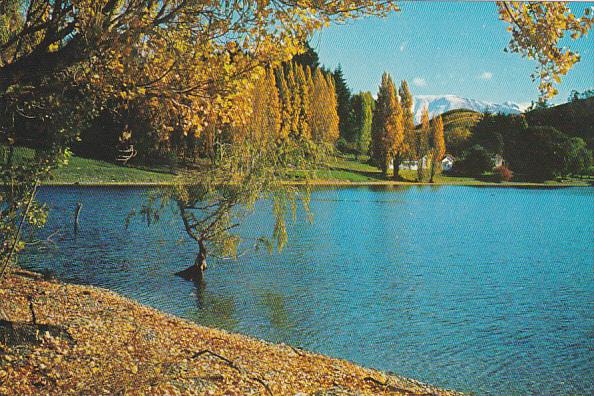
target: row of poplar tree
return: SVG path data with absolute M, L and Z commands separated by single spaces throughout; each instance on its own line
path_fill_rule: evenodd
M 335 74 L 337 87 L 344 87 L 336 91 L 339 99 L 338 113 L 342 114 L 341 119 L 348 117 L 348 122 L 341 123 L 340 134 L 341 139 L 338 145 L 341 150 L 359 155 L 369 154 L 373 163 L 387 175 L 390 168 L 395 169 L 394 178 L 398 179 L 398 168 L 403 161 L 418 161 L 417 179 L 422 182 L 428 175 L 431 182 L 440 168 L 440 162 L 446 153 L 443 122 L 441 116 L 436 117 L 430 122 L 428 108 L 423 108 L 421 124 L 415 127 L 413 108 L 413 98 L 406 80 L 402 81 L 398 90 L 395 85 L 391 76 L 387 73 L 383 74 L 378 94 L 375 100 L 370 92 L 361 92 L 351 97 L 340 69 Z M 347 92 L 346 99 L 342 93 Z
M 348 142 L 348 147 L 360 154 L 369 154 L 373 163 L 387 175 L 390 168 L 396 170 L 393 177 L 398 178 L 398 168 L 403 161 L 418 161 L 417 179 L 423 181 L 428 175 L 431 182 L 440 167 L 440 162 L 446 152 L 443 123 L 440 115 L 430 122 L 428 110 L 423 108 L 421 124 L 415 127 L 413 109 L 413 98 L 406 81 L 402 81 L 398 90 L 389 73 L 384 73 L 376 100 L 368 91 L 351 96 L 347 88 L 349 107 L 346 112 L 340 100 L 346 86 L 340 68 L 333 74 L 321 68 L 295 62 L 291 62 L 275 70 L 269 70 L 258 80 L 252 92 L 252 111 L 242 130 L 245 134 L 258 139 L 293 137 L 321 143 L 335 144 L 340 137 Z
M 375 164 L 387 175 L 391 163 L 393 170 L 394 178 L 399 179 L 398 170 L 403 161 L 418 161 L 417 172 L 417 178 L 420 182 L 425 179 L 425 164 L 428 168 L 430 182 L 441 167 L 441 162 L 446 152 L 443 122 L 441 116 L 437 116 L 430 122 L 427 108 L 423 108 L 421 124 L 415 128 L 413 108 L 413 99 L 406 81 L 402 81 L 400 88 L 397 90 L 391 76 L 384 72 L 373 112 L 371 135 L 371 144 L 370 153 Z
M 339 136 L 339 119 L 337 111 L 337 103 L 336 90 L 333 75 L 319 68 L 312 69 L 309 65 L 302 65 L 296 62 L 291 62 L 275 70 L 268 69 L 255 85 L 252 91 L 252 111 L 243 127 L 243 132 L 257 139 L 278 138 L 284 139 L 288 137 L 309 140 L 320 143 L 334 144 Z M 235 136 L 242 136 L 241 132 Z

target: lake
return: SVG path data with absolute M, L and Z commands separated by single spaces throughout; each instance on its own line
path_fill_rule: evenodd
M 180 219 L 167 209 L 159 222 L 148 227 L 136 217 L 126 230 L 125 217 L 145 202 L 147 189 L 135 188 L 44 187 L 38 196 L 51 207 L 48 226 L 36 236 L 43 241 L 48 235 L 53 243 L 32 246 L 21 258 L 21 265 L 38 270 L 50 268 L 60 279 L 108 288 L 161 310 L 207 325 L 300 347 L 427 382 L 437 386 L 481 394 L 594 394 L 594 188 L 532 189 L 484 187 L 438 186 L 434 187 L 370 187 L 318 189 L 312 195 L 313 224 L 306 221 L 302 212 L 289 227 L 289 244 L 282 253 L 270 255 L 265 249 L 249 252 L 233 262 L 211 258 L 204 285 L 196 285 L 172 275 L 193 262 L 197 248 L 184 233 Z M 270 233 L 272 224 L 266 202 L 240 229 L 247 241 Z M 78 234 L 73 233 L 73 214 L 77 202 L 83 203 Z

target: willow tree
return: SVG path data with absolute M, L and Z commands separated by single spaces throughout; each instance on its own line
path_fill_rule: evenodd
M 179 178 L 174 188 L 162 191 L 157 197 L 160 206 L 155 205 L 156 200 L 149 200 L 149 204 L 142 209 L 149 217 L 172 202 L 182 221 L 184 229 L 190 238 L 198 244 L 198 251 L 194 263 L 176 274 L 188 280 L 197 281 L 202 280 L 206 269 L 208 256 L 236 258 L 242 241 L 248 243 L 246 249 L 257 248 L 262 245 L 273 251 L 275 245 L 280 251 L 287 241 L 286 220 L 288 215 L 295 216 L 298 203 L 302 204 L 308 212 L 308 192 L 295 186 L 287 185 L 286 181 L 296 165 L 303 172 L 313 172 L 326 161 L 326 154 L 304 140 L 272 138 L 254 140 L 248 137 L 240 143 L 232 142 L 221 144 L 215 161 L 199 170 L 194 171 Z M 243 240 L 237 229 L 246 217 L 253 213 L 257 201 L 263 199 L 271 202 L 271 214 L 274 219 L 275 225 L 270 235 L 263 234 L 251 240 Z
M 433 183 L 436 172 L 440 170 L 441 162 L 446 152 L 443 121 L 441 115 L 438 115 L 433 121 L 431 129 L 430 150 L 429 158 L 430 164 L 430 183 Z
M 58 1 L 24 0 L 10 2 L 10 18 L 0 18 L 0 103 L 5 115 L 0 120 L 0 139 L 4 145 L 21 145 L 32 135 L 37 151 L 36 158 L 51 158 L 29 163 L 31 167 L 19 179 L 21 194 L 7 197 L 14 201 L 1 204 L 19 208 L 17 216 L 3 216 L 2 221 L 10 224 L 11 240 L 18 240 L 18 226 L 26 216 L 29 201 L 39 180 L 49 174 L 83 125 L 74 121 L 90 118 L 109 101 L 125 109 L 131 106 L 142 109 L 147 125 L 165 135 L 175 133 L 199 137 L 204 143 L 206 157 L 213 163 L 217 157 L 220 141 L 227 125 L 235 123 L 251 107 L 248 93 L 264 66 L 273 67 L 302 51 L 301 45 L 314 31 L 331 22 L 338 22 L 366 15 L 383 15 L 398 8 L 389 1 L 360 0 L 332 1 L 302 1 L 290 4 L 266 0 L 242 0 L 221 2 L 174 0 L 166 1 L 62 0 Z M 78 88 L 85 91 L 84 100 L 76 102 L 62 97 L 64 93 Z M 22 125 L 35 124 L 36 135 Z M 10 253 L 19 244 L 8 242 Z M 11 171 L 11 165 L 3 164 L 3 170 Z M 48 170 L 42 174 L 37 171 L 41 166 Z M 4 10 L 9 3 L 3 1 L 0 5 Z

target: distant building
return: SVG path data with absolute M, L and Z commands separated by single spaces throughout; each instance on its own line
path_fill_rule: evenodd
M 505 162 L 503 158 L 500 154 L 495 154 L 492 158 L 494 165 L 494 167 L 498 167 L 504 165 Z
M 450 171 L 453 167 L 455 159 L 452 155 L 448 154 L 442 159 L 441 163 L 441 167 L 442 171 Z
M 399 169 L 402 170 L 412 170 L 416 171 L 418 169 L 418 165 L 419 161 L 415 160 L 405 160 L 399 165 Z M 427 168 L 428 167 L 427 160 L 426 156 L 422 158 L 422 164 L 423 168 Z
M 418 170 L 419 161 L 415 160 L 404 160 L 399 166 L 399 170 L 411 170 L 415 171 Z M 442 159 L 441 164 L 441 169 L 444 171 L 448 171 L 452 169 L 454 162 L 454 157 L 448 154 Z M 426 155 L 421 160 L 422 168 L 425 169 L 429 168 L 429 161 Z M 393 167 L 390 162 L 389 168 L 392 169 Z

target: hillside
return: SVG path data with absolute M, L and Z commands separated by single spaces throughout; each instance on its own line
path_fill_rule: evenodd
M 585 140 L 590 149 L 594 149 L 594 98 L 583 99 L 544 109 L 539 109 L 528 112 L 525 115 L 530 126 L 551 126 L 568 135 L 574 137 L 580 137 Z
M 450 130 L 456 128 L 471 128 L 478 123 L 483 116 L 483 114 L 479 112 L 471 110 L 465 109 L 455 109 L 442 114 L 442 118 L 445 130 Z
M 421 112 L 426 105 L 429 111 L 430 117 L 434 117 L 452 110 L 459 109 L 463 109 L 472 110 L 476 112 L 484 113 L 521 114 L 521 109 L 519 105 L 509 101 L 502 104 L 493 103 L 484 101 L 461 97 L 456 95 L 415 95 L 414 100 L 413 111 L 415 115 L 415 122 L 419 123 L 421 119 Z
M 482 119 L 483 115 L 482 113 L 476 111 L 465 109 L 454 109 L 441 114 L 444 126 L 444 134 L 446 142 L 447 152 L 455 156 L 460 155 L 462 150 L 466 147 L 465 144 L 471 136 L 473 127 Z M 417 125 L 417 130 L 421 125 Z M 435 117 L 430 120 L 432 122 Z

